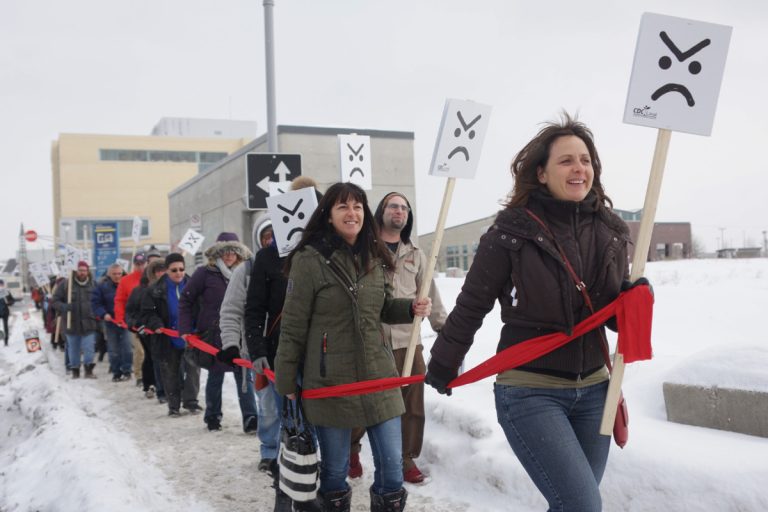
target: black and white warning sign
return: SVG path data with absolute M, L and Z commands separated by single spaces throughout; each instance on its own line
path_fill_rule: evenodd
M 651 13 L 644 13 L 641 21 L 624 116 L 626 123 L 709 136 L 711 132 L 731 36 L 732 27 Z
M 246 184 L 247 204 L 249 209 L 267 209 L 266 198 L 280 190 L 287 190 L 287 183 L 301 175 L 301 155 L 295 154 L 249 153 L 246 157 Z

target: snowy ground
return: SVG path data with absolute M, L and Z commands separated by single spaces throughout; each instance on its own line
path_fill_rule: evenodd
M 46 341 L 42 352 L 28 354 L 24 348 L 23 330 L 41 325 L 36 313 L 27 322 L 21 318 L 22 307 L 15 307 L 9 347 L 0 347 L 0 512 L 41 511 L 191 511 L 271 511 L 273 494 L 269 478 L 255 469 L 259 458 L 257 438 L 242 433 L 232 378 L 225 383 L 224 431 L 208 434 L 199 415 L 168 419 L 166 407 L 146 398 L 132 383 L 112 383 L 106 376 L 106 363 L 97 365 L 98 381 L 66 379 L 62 353 L 52 351 Z M 768 259 L 683 261 L 648 264 L 647 273 L 655 288 L 654 360 L 627 366 L 624 389 L 630 409 L 630 442 L 624 450 L 612 449 L 602 488 L 605 511 L 768 511 L 768 439 L 677 424 L 667 422 L 661 388 L 664 381 L 687 382 L 768 391 L 768 341 L 763 324 L 768 295 Z M 410 486 L 409 511 L 541 511 L 547 507 L 513 455 L 495 419 L 491 379 L 458 389 L 448 398 L 427 390 L 427 437 L 419 465 L 431 476 L 427 485 Z M 497 310 L 489 315 L 466 362 L 469 368 L 494 353 L 500 327 Z M 366 471 L 362 481 L 353 482 L 355 511 L 367 510 L 367 490 L 373 474 L 369 448 L 364 446 L 363 461 Z M 445 302 L 452 305 L 462 280 L 442 278 L 438 283 Z M 434 338 L 426 336 L 427 348 Z

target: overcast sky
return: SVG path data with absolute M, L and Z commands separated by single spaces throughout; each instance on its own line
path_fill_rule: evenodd
M 512 186 L 508 166 L 517 151 L 537 132 L 540 122 L 555 118 L 562 108 L 575 113 L 594 130 L 603 165 L 604 187 L 618 209 L 642 208 L 657 130 L 621 123 L 641 13 L 652 12 L 734 26 L 712 137 L 673 132 L 656 221 L 690 221 L 695 235 L 710 251 L 716 248 L 723 227 L 727 246 L 762 245 L 763 231 L 768 229 L 767 168 L 762 153 L 768 139 L 768 3 L 764 0 L 567 1 L 275 0 L 277 115 L 280 124 L 415 131 L 419 232 L 433 231 L 446 180 L 427 176 L 445 97 L 471 99 L 494 107 L 476 179 L 458 183 L 448 221 L 449 226 L 492 214 Z M 147 134 L 163 116 L 257 120 L 260 133 L 266 128 L 262 1 L 256 0 L 134 0 L 130 2 L 106 2 L 99 0 L 38 1 L 4 0 L 0 5 L 0 170 L 0 259 L 14 255 L 20 222 L 44 235 L 52 235 L 50 144 L 61 133 Z

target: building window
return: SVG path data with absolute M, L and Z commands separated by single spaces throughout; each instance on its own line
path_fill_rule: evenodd
M 197 161 L 197 153 L 192 151 L 149 151 L 149 161 L 156 162 L 191 162 L 193 163 Z
M 148 161 L 148 152 L 143 150 L 131 150 L 109 149 L 100 149 L 100 159 L 104 161 Z
M 199 152 L 199 161 L 202 163 L 215 163 L 227 156 L 227 153 L 223 152 Z
M 455 267 L 460 267 L 459 246 L 446 246 L 446 265 L 448 268 Z
M 76 220 L 76 241 L 83 241 L 85 235 L 90 243 L 93 237 L 92 231 L 94 224 L 109 222 L 116 222 L 113 220 Z M 133 219 L 128 220 L 117 220 L 118 226 L 118 232 L 120 240 L 131 239 L 133 224 Z M 150 235 L 148 219 L 142 219 L 141 237 L 149 237 Z
M 213 164 L 218 162 L 229 154 L 225 152 L 205 152 L 185 151 L 118 149 L 100 149 L 100 160 L 105 161 L 162 162 L 198 163 L 198 167 L 200 172 L 208 168 Z

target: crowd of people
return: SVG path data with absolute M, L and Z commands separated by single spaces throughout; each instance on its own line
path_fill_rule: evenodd
M 136 380 L 146 397 L 167 404 L 169 418 L 180 417 L 182 408 L 201 417 L 210 432 L 221 431 L 223 381 L 232 373 L 237 392 L 244 432 L 257 434 L 260 445 L 259 469 L 275 478 L 275 510 L 350 511 L 352 489 L 347 481 L 365 473 L 360 458 L 361 440 L 367 433 L 374 463 L 370 500 L 371 511 L 403 511 L 408 496 L 404 483 L 423 484 L 426 477 L 417 464 L 425 436 L 424 383 L 371 393 L 303 401 L 303 411 L 320 452 L 319 489 L 316 501 L 295 503 L 280 488 L 279 452 L 283 404 L 307 390 L 402 375 L 414 320 L 426 318 L 437 335 L 428 365 L 418 339 L 411 372 L 446 396 L 485 316 L 498 300 L 503 322 L 498 351 L 544 334 L 568 331 L 598 308 L 615 299 L 621 291 L 639 283 L 628 283 L 627 227 L 611 210 L 611 203 L 602 187 L 600 162 L 590 129 L 567 116 L 560 122 L 548 124 L 516 157 L 511 168 L 516 181 L 508 201 L 482 239 L 453 311 L 448 315 L 433 282 L 426 297 L 419 298 L 428 258 L 410 239 L 415 218 L 408 197 L 396 191 L 386 194 L 372 212 L 365 191 L 351 183 L 334 183 L 322 194 L 297 246 L 289 255 L 280 256 L 271 228 L 263 231 L 252 253 L 234 233 L 222 232 L 204 253 L 205 263 L 190 273 L 182 254 L 137 253 L 129 275 L 116 263 L 95 283 L 87 263 L 81 260 L 70 278 L 54 282 L 50 306 L 59 318 L 49 323 L 54 347 L 66 342 L 66 364 L 72 378 L 94 378 L 97 336 L 104 336 L 113 382 Z M 511 447 L 552 510 L 601 510 L 599 489 L 611 439 L 598 433 L 609 376 L 604 359 L 607 348 L 602 326 L 560 348 L 497 376 L 495 391 L 498 418 Z M 219 349 L 215 356 L 190 346 L 192 335 Z M 207 369 L 204 408 L 198 404 L 201 368 Z M 292 185 L 295 190 L 315 183 L 300 177 Z M 567 270 L 580 273 L 580 287 L 575 286 Z M 251 361 L 253 369 L 234 364 L 236 359 Z M 266 370 L 274 370 L 274 383 L 265 377 Z

